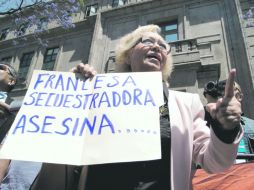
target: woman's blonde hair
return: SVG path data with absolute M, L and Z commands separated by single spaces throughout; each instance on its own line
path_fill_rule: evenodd
M 141 26 L 139 27 L 135 30 L 130 33 L 129 33 L 121 38 L 120 41 L 116 47 L 116 52 L 115 50 L 116 56 L 116 70 L 119 72 L 127 72 L 131 71 L 130 64 L 129 66 L 126 62 L 128 59 L 128 54 L 130 50 L 134 47 L 140 38 L 142 38 L 143 33 L 147 32 L 151 32 L 156 33 L 160 35 L 161 30 L 159 26 L 151 24 L 152 25 Z M 173 69 L 172 56 L 170 52 L 167 56 L 167 59 L 162 71 L 162 76 L 164 81 L 167 81 Z

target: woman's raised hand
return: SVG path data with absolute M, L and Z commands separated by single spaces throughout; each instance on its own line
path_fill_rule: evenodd
M 224 97 L 219 99 L 216 103 L 210 103 L 206 105 L 206 108 L 213 118 L 218 120 L 224 129 L 228 129 L 229 130 L 235 128 L 235 127 L 240 125 L 241 114 L 242 112 L 241 108 L 241 104 L 236 98 L 234 95 L 234 81 L 236 73 L 236 69 L 232 69 L 229 74 L 229 76 L 227 80 L 225 90 Z

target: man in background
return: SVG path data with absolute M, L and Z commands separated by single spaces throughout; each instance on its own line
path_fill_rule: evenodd
M 0 62 L 0 142 L 0 146 L 2 146 L 3 140 L 5 138 L 6 134 L 10 128 L 15 118 L 15 115 L 11 113 L 10 105 L 11 101 L 12 101 L 8 95 L 8 94 L 14 87 L 17 81 L 17 75 L 15 69 L 5 62 Z M 2 160 L 4 159 L 0 160 L 0 180 L 1 182 L 8 168 L 10 161 L 11 160 Z
M 0 190 L 28 190 L 38 173 L 41 167 L 41 163 L 37 162 L 30 162 L 4 159 L 0 159 Z M 0 142 L 2 147 L 8 132 L 15 118 L 17 110 L 21 107 L 20 103 L 15 103 L 9 96 L 9 94 L 17 83 L 17 73 L 14 68 L 10 65 L 4 62 L 0 62 Z
M 249 161 L 254 159 L 254 120 L 251 119 L 246 117 L 242 114 L 241 119 L 241 123 L 244 127 L 244 136 L 241 141 L 238 148 L 238 157 L 245 159 Z M 215 81 L 210 81 L 207 83 L 205 85 L 203 94 L 207 101 L 207 104 L 217 102 L 218 99 L 223 97 L 224 95 L 224 91 L 226 82 L 224 79 L 223 81 L 219 81 L 213 82 Z M 243 98 L 243 94 L 241 88 L 239 84 L 235 82 L 234 85 L 234 95 L 236 99 L 240 102 L 242 102 Z M 205 119 L 207 122 L 207 126 L 210 127 L 212 122 L 214 122 L 213 118 L 211 116 L 207 110 L 206 112 L 206 106 L 205 108 Z M 238 159 L 237 162 L 241 162 Z

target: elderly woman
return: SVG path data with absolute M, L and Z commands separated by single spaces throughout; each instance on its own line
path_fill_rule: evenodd
M 206 171 L 210 173 L 223 171 L 231 166 L 234 162 L 237 152 L 237 147 L 242 133 L 242 129 L 240 124 L 241 106 L 233 95 L 233 86 L 235 70 L 232 70 L 229 75 L 227 86 L 225 90 L 225 96 L 216 103 L 208 105 L 208 109 L 215 120 L 215 124 L 210 129 L 206 127 L 204 119 L 204 110 L 198 95 L 168 90 L 167 86 L 164 84 L 165 109 L 161 109 L 161 116 L 160 120 L 161 126 L 161 138 L 162 158 L 158 160 L 137 162 L 107 164 L 88 166 L 84 166 L 80 173 L 79 183 L 73 182 L 76 180 L 65 179 L 65 183 L 76 183 L 78 189 L 83 190 L 99 190 L 103 189 L 112 190 L 190 190 L 192 177 L 195 171 L 195 165 L 201 165 Z M 116 54 L 117 70 L 120 72 L 132 72 L 161 71 L 165 83 L 168 79 L 172 70 L 172 59 L 170 46 L 164 40 L 159 33 L 161 29 L 155 25 L 146 25 L 138 28 L 120 39 L 120 42 L 116 49 Z M 80 72 L 87 78 L 95 76 L 96 71 L 90 66 L 82 63 L 71 70 L 74 72 Z M 45 189 L 72 189 L 70 184 L 64 187 L 53 184 L 52 188 L 46 181 Z M 42 178 L 48 175 L 46 171 L 42 172 Z

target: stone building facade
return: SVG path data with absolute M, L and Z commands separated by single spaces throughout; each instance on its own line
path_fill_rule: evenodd
M 244 95 L 243 108 L 245 115 L 254 119 L 254 27 L 246 27 L 247 23 L 242 16 L 249 8 L 254 6 L 254 0 L 86 0 L 86 8 L 82 13 L 75 15 L 76 28 L 69 30 L 64 30 L 58 27 L 51 26 L 48 33 L 44 34 L 43 38 L 48 40 L 48 47 L 43 47 L 38 45 L 28 32 L 26 44 L 13 46 L 12 41 L 13 37 L 8 29 L 9 17 L 0 18 L 0 60 L 8 60 L 19 72 L 20 76 L 20 80 L 19 84 L 12 94 L 14 98 L 22 100 L 32 75 L 33 70 L 38 69 L 63 71 L 67 71 L 81 61 L 94 66 L 98 72 L 114 72 L 114 66 L 115 62 L 114 51 L 116 45 L 120 37 L 141 25 L 151 24 L 158 24 L 162 29 L 162 33 L 169 44 L 171 44 L 174 63 L 174 71 L 169 80 L 172 89 L 195 93 L 199 94 L 204 104 L 203 89 L 205 83 L 211 80 L 222 80 L 227 78 L 228 73 L 231 68 L 237 68 L 237 74 L 236 80 L 242 87 Z M 3 37 L 4 32 L 8 34 Z

